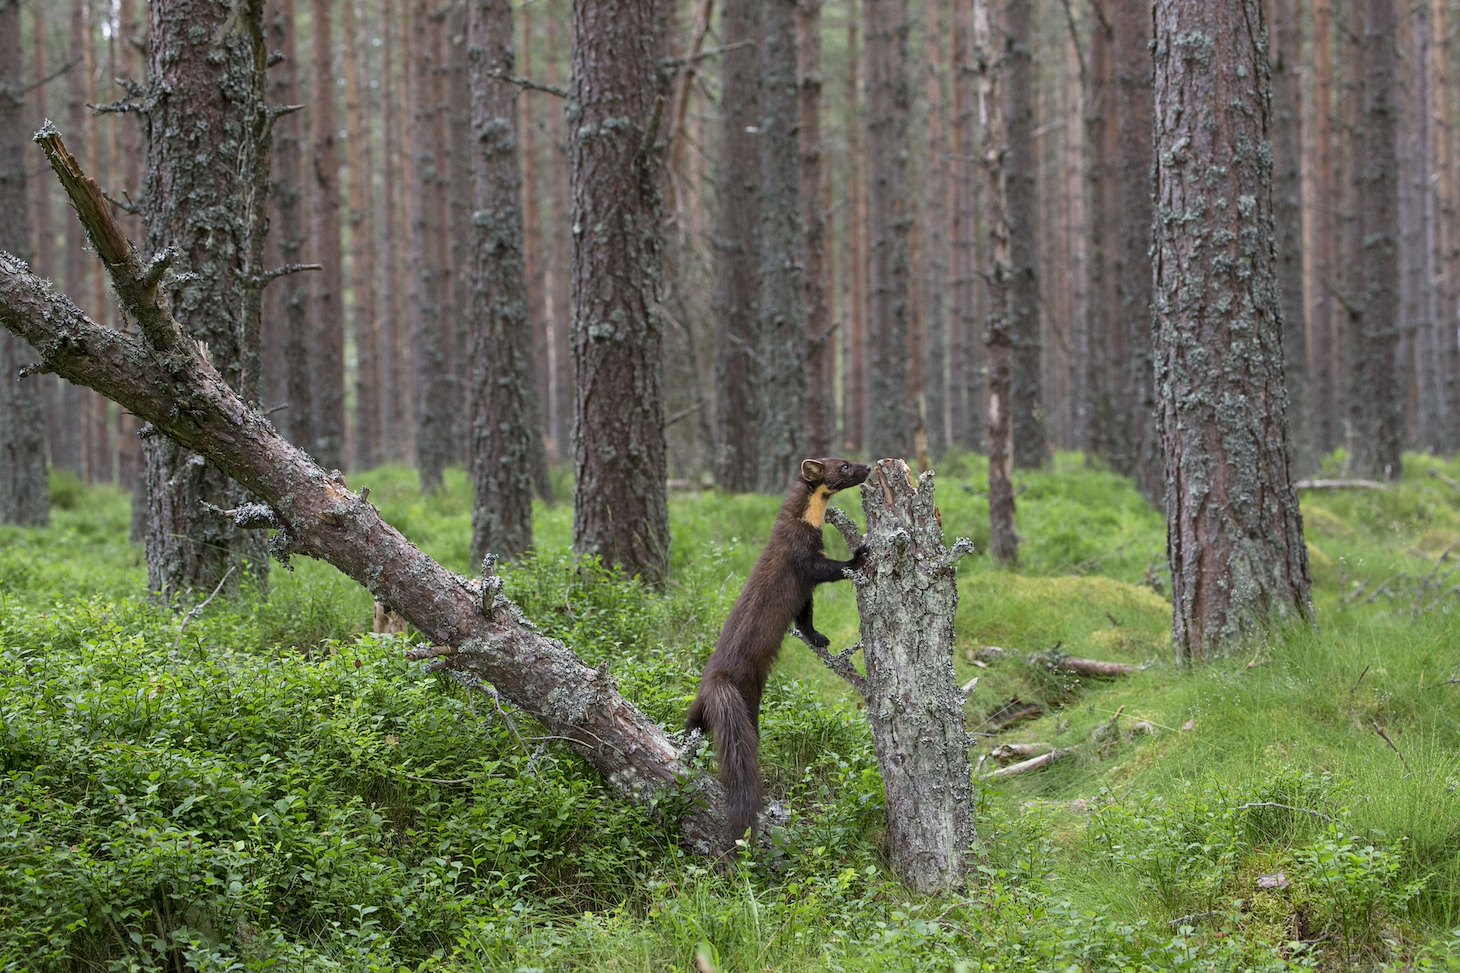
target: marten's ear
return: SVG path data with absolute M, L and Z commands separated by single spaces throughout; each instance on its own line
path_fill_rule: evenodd
M 817 483 L 823 481 L 825 476 L 825 467 L 820 461 L 813 459 L 805 459 L 801 465 L 801 474 L 803 479 L 810 483 Z

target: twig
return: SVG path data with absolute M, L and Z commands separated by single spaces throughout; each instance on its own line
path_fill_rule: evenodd
M 1051 750 L 1041 755 L 995 770 L 986 776 L 985 780 L 1003 780 L 1027 773 L 1047 768 L 1074 755 L 1073 748 Z
M 565 88 L 559 86 L 541 83 L 524 77 L 512 75 L 501 69 L 497 69 L 487 73 L 492 78 L 512 84 L 524 89 L 547 93 L 566 100 L 570 98 L 570 92 Z
M 815 645 L 794 625 L 791 629 L 791 634 L 809 647 L 828 669 L 843 679 L 864 699 L 868 698 L 869 690 L 866 678 L 859 673 L 851 663 L 851 657 L 862 648 L 862 643 L 858 642 L 834 656 L 829 653 L 826 648 Z
M 716 47 L 703 49 L 689 55 L 677 58 L 672 58 L 661 61 L 661 66 L 670 69 L 677 69 L 719 55 L 755 45 L 755 40 L 744 40 Z
M 1376 721 L 1371 721 L 1371 725 L 1382 740 L 1398 755 L 1401 762 L 1408 771 L 1409 768 L 1407 762 L 1403 754 L 1387 734 L 1382 726 Z
M 1430 476 L 1439 480 L 1457 491 L 1460 491 L 1460 481 L 1457 481 L 1436 469 L 1431 468 L 1428 472 Z
M 278 278 L 296 273 L 312 271 L 322 271 L 324 267 L 320 264 L 289 264 L 265 272 L 259 275 L 254 283 L 259 286 L 265 285 Z
M 213 590 L 204 600 L 189 611 L 182 619 L 179 624 L 177 637 L 174 643 L 173 652 L 177 651 L 182 640 L 184 630 L 189 623 L 199 617 L 206 608 L 222 590 L 234 571 L 234 566 L 230 565 L 225 573 Z
M 1295 489 L 1314 491 L 1337 490 L 1372 489 L 1382 490 L 1387 489 L 1387 485 L 1382 482 L 1364 479 L 1301 479 L 1294 484 Z
M 1349 690 L 1349 694 L 1353 695 L 1357 689 L 1360 683 L 1370 669 L 1370 666 L 1366 665 Z

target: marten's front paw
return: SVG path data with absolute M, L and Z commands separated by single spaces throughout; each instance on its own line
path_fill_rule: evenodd
M 829 646 L 830 640 L 825 636 L 814 630 L 805 633 L 808 640 L 815 648 L 825 648 Z
M 869 550 L 866 544 L 863 544 L 854 552 L 851 560 L 847 566 L 852 570 L 859 570 L 864 566 L 869 554 Z

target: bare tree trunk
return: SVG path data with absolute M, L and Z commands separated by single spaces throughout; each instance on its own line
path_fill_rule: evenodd
M 155 89 L 144 111 L 148 132 L 148 173 L 145 211 L 149 250 L 159 254 L 171 246 L 174 269 L 182 272 L 169 287 L 171 305 L 191 322 L 194 337 L 205 345 L 223 380 L 248 404 L 259 401 L 259 297 L 269 149 L 268 119 L 263 90 L 266 51 L 262 36 L 260 0 L 246 0 L 236 11 L 198 0 L 155 0 L 150 7 L 149 61 Z M 164 600 L 191 591 L 235 588 L 247 574 L 259 588 L 267 581 L 267 566 L 262 540 L 208 514 L 204 503 L 233 508 L 243 496 L 225 473 L 169 438 L 151 437 L 146 443 L 149 514 L 146 541 L 149 587 Z
M 856 588 L 867 677 L 864 694 L 885 792 L 891 868 L 906 885 L 923 893 L 962 887 L 972 876 L 977 835 L 974 821 L 964 700 L 953 671 L 954 619 L 957 604 L 956 561 L 973 548 L 965 539 L 945 549 L 931 470 L 915 481 L 902 460 L 881 459 L 861 491 L 868 524 L 866 538 L 858 538 L 845 516 L 833 521 L 855 550 L 864 541 L 870 554 Z
M 998 48 L 995 44 L 990 0 L 974 0 L 974 38 L 981 137 L 979 153 L 983 168 L 980 186 L 984 226 L 989 242 L 985 275 L 987 297 L 985 341 L 987 358 L 987 431 L 990 532 L 990 554 L 998 564 L 1011 566 L 1017 563 L 1018 537 L 1015 525 L 1015 501 L 1012 478 L 1013 464 L 1013 427 L 1010 402 L 1013 377 L 1013 349 L 1008 312 L 1007 290 L 1010 273 L 1008 214 L 1003 164 L 1007 139 L 999 80 Z
M 472 471 L 474 486 L 472 557 L 475 563 L 489 552 L 510 558 L 531 547 L 533 478 L 540 461 L 535 394 L 521 377 L 535 373 L 524 266 L 520 168 L 517 133 L 517 88 L 499 76 L 514 72 L 514 36 L 510 0 L 474 0 L 468 11 L 468 49 L 472 103 L 474 193 L 472 287 Z
M 965 16 L 954 17 L 953 94 L 954 118 L 953 150 L 949 162 L 949 178 L 954 187 L 950 295 L 952 307 L 956 309 L 956 336 L 952 342 L 950 368 L 950 395 L 953 399 L 952 443 L 966 450 L 980 450 L 984 439 L 983 406 L 986 395 L 978 351 L 979 324 L 977 218 L 976 210 L 980 184 L 978 159 L 979 127 L 975 114 L 977 98 L 971 26 Z
M 665 581 L 669 557 L 662 350 L 663 324 L 659 304 L 662 252 L 660 223 L 662 162 L 658 128 L 664 95 L 659 65 L 664 53 L 662 12 L 658 0 L 634 0 L 611 9 L 587 0 L 576 0 L 574 7 L 574 50 L 570 105 L 573 247 L 573 357 L 576 394 L 574 548 L 579 554 L 594 554 L 657 587 Z
M 1333 146 L 1333 106 L 1332 27 L 1330 0 L 1314 0 L 1312 7 L 1311 45 L 1312 101 L 1311 126 L 1305 130 L 1308 155 L 1310 159 L 1304 227 L 1304 258 L 1307 370 L 1313 449 L 1321 455 L 1339 443 L 1338 422 L 1340 410 L 1333 361 L 1335 315 L 1330 291 L 1334 284 L 1334 259 L 1336 254 L 1337 222 L 1332 215 L 1340 203 L 1336 188 Z
M 948 386 L 949 341 L 948 260 L 948 229 L 953 221 L 950 188 L 947 114 L 942 108 L 949 103 L 948 72 L 946 57 L 948 30 L 944 0 L 927 0 L 925 18 L 928 25 L 927 49 L 928 61 L 925 79 L 927 114 L 925 183 L 921 201 L 922 223 L 926 229 L 927 255 L 922 279 L 925 339 L 923 349 L 924 424 L 930 455 L 943 456 L 951 440 Z
M 912 328 L 910 302 L 910 236 L 912 219 L 909 165 L 912 97 L 908 63 L 910 16 L 907 0 L 863 0 L 867 23 L 869 203 L 869 226 L 872 243 L 870 312 L 868 323 L 868 392 L 867 447 L 874 458 L 915 455 L 919 413 L 916 394 L 910 394 Z
M 19 368 L 34 361 L 34 354 L 22 340 L 8 333 L 0 334 L 0 522 L 44 527 L 50 515 L 45 446 L 45 422 L 41 405 L 39 377 L 20 379 Z M 0 0 L 0 213 L 8 214 L 0 224 L 0 249 L 28 260 L 30 252 L 30 224 L 27 211 L 26 158 L 31 127 L 22 97 L 24 71 L 19 0 Z
M 310 349 L 314 439 L 308 448 L 327 470 L 344 466 L 344 366 L 343 259 L 341 249 L 340 198 L 333 51 L 332 0 L 311 0 L 312 73 L 311 110 L 312 125 L 311 236 L 315 258 L 324 270 L 311 276 L 312 335 Z
M 1363 122 L 1356 133 L 1356 183 L 1360 237 L 1362 241 L 1361 304 L 1352 316 L 1351 357 L 1353 380 L 1350 417 L 1353 424 L 1353 469 L 1359 475 L 1397 479 L 1401 473 L 1402 417 L 1397 374 L 1398 324 L 1398 223 L 1396 65 L 1395 41 L 1398 24 L 1395 0 L 1365 0 L 1361 51 L 1363 103 Z
M 1297 467 L 1301 470 L 1316 467 L 1316 455 L 1311 432 L 1310 404 L 1307 386 L 1306 309 L 1304 297 L 1304 253 L 1301 168 L 1302 126 L 1301 98 L 1302 36 L 1297 0 L 1275 0 L 1271 3 L 1274 56 L 1272 60 L 1273 94 L 1274 218 L 1277 232 L 1278 275 L 1283 307 L 1286 386 L 1289 398 L 1289 430 Z
M 1037 167 L 1033 128 L 1034 85 L 1032 63 L 1032 0 L 1004 0 L 1004 34 L 1002 80 L 1007 149 L 1003 161 L 1009 241 L 1008 328 L 1012 349 L 1012 377 L 1008 407 L 1011 413 L 1014 464 L 1021 468 L 1040 468 L 1048 462 L 1049 453 L 1043 412 L 1041 302 L 1036 233 L 1039 226 L 1039 188 L 1035 178 Z
M 410 323 L 413 373 L 412 390 L 415 437 L 415 459 L 422 491 L 430 495 L 441 488 L 450 453 L 448 406 L 451 380 L 447 365 L 446 324 L 442 318 L 445 301 L 445 283 L 439 258 L 438 171 L 446 162 L 438 153 L 435 88 L 440 49 L 437 36 L 443 25 L 434 20 L 430 0 L 412 0 L 409 8 L 411 48 L 405 55 L 410 122 L 411 164 L 408 170 L 406 204 L 411 243 Z
M 1270 87 L 1260 0 L 1211 7 L 1203 0 L 1157 0 L 1155 80 L 1157 184 L 1155 236 L 1156 349 L 1167 488 L 1168 553 L 1173 583 L 1173 634 L 1178 660 L 1200 661 L 1285 619 L 1312 618 L 1308 564 L 1287 445 L 1281 305 L 1275 268 L 1271 157 L 1248 147 L 1261 145 L 1268 130 Z
M 1085 444 L 1090 454 L 1105 459 L 1113 468 L 1129 472 L 1130 466 L 1120 459 L 1129 444 L 1120 397 L 1123 387 L 1120 370 L 1128 364 L 1114 336 L 1118 320 L 1117 293 L 1114 284 L 1120 266 L 1117 258 L 1118 228 L 1122 225 L 1116 183 L 1119 150 L 1115 84 L 1116 66 L 1114 29 L 1106 13 L 1112 0 L 1091 4 L 1092 18 L 1085 98 L 1085 116 L 1087 155 L 1086 191 L 1087 213 L 1087 336 L 1086 401 L 1083 411 L 1086 425 Z
M 1107 232 L 1112 234 L 1114 301 L 1107 336 L 1114 354 L 1116 415 L 1121 442 L 1113 456 L 1116 470 L 1132 477 L 1142 494 L 1154 504 L 1160 501 L 1164 486 L 1153 383 L 1152 336 L 1152 277 L 1150 268 L 1152 204 L 1152 149 L 1153 105 L 1150 46 L 1153 34 L 1151 11 L 1147 5 L 1117 0 L 1111 5 L 1114 36 L 1114 118 L 1116 141 L 1114 210 Z
M 848 148 L 849 161 L 845 240 L 848 286 L 848 306 L 845 343 L 844 443 L 848 452 L 860 454 L 868 442 L 866 431 L 868 412 L 867 320 L 869 301 L 867 286 L 869 263 L 867 248 L 868 234 L 868 194 L 862 125 L 855 122 L 866 109 L 860 79 L 864 54 L 860 39 L 860 21 L 867 8 L 865 4 L 851 4 L 847 16 L 847 49 L 846 114 L 849 119 Z
M 798 163 L 798 116 L 794 0 L 762 0 L 761 119 L 761 185 L 758 229 L 760 257 L 756 386 L 759 418 L 757 487 L 765 493 L 782 490 L 804 457 L 807 401 L 806 379 L 807 349 L 802 262 L 801 192 Z
M 757 131 L 760 121 L 759 49 L 762 13 L 760 0 L 725 0 L 722 17 L 722 41 L 729 48 L 722 56 L 721 121 L 718 166 L 718 216 L 715 234 L 716 272 L 716 447 L 714 466 L 718 486 L 737 493 L 754 489 L 759 480 L 758 404 L 752 379 L 757 367 L 755 340 L 760 259 L 756 223 L 759 210 L 760 158 Z
M 402 131 L 409 123 L 405 118 L 397 80 L 397 45 L 404 36 L 400 29 L 403 17 L 397 10 L 409 0 L 381 0 L 382 40 L 380 79 L 380 99 L 383 181 L 380 189 L 379 252 L 382 256 L 381 305 L 384 316 L 381 368 L 382 428 L 382 459 L 398 461 L 413 454 L 413 433 L 410 404 L 410 319 L 404 302 L 413 265 L 403 256 L 410 233 L 401 226 L 402 192 L 405 187 L 410 158 L 402 147 Z
M 836 372 L 835 337 L 828 297 L 826 190 L 830 187 L 824 175 L 821 118 L 822 78 L 820 10 L 823 0 L 797 0 L 800 142 L 800 172 L 802 208 L 806 327 L 808 344 L 806 389 L 807 393 L 806 450 L 812 457 L 832 454 L 836 440 Z
M 349 205 L 348 214 L 353 333 L 356 347 L 355 398 L 350 456 L 351 469 L 367 469 L 378 464 L 381 437 L 381 322 L 377 285 L 380 272 L 371 217 L 374 212 L 372 182 L 374 155 L 366 122 L 368 85 L 365 79 L 374 75 L 358 42 L 357 0 L 343 0 L 342 32 L 347 96 L 347 151 L 349 175 Z

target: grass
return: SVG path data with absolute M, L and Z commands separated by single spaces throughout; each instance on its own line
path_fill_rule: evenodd
M 774 674 L 763 723 L 767 787 L 794 810 L 773 851 L 723 872 L 678 851 L 670 827 L 622 804 L 582 763 L 491 703 L 404 662 L 402 639 L 369 635 L 370 598 L 328 566 L 300 559 L 272 576 L 270 598 L 218 598 L 193 622 L 149 602 L 124 494 L 56 478 L 52 525 L 44 530 L 0 529 L 0 970 L 652 970 L 689 968 L 697 954 L 713 970 L 1099 970 L 1460 969 L 1460 614 L 1446 553 L 1460 536 L 1460 465 L 1411 456 L 1404 481 L 1387 490 L 1304 495 L 1319 628 L 1286 630 L 1199 670 L 1172 663 L 1162 520 L 1123 480 L 1064 454 L 1048 470 L 1020 476 L 1021 569 L 1004 572 L 977 555 L 960 566 L 958 677 L 980 679 L 968 706 L 974 724 L 1013 697 L 1041 706 L 1044 715 L 1002 736 L 1075 748 L 1074 759 L 1001 786 L 978 785 L 979 877 L 960 895 L 912 896 L 886 872 L 880 783 L 864 718 L 840 683 L 792 642 Z M 508 591 L 535 622 L 595 664 L 609 664 L 621 689 L 662 725 L 677 727 L 722 620 L 762 544 L 778 498 L 709 493 L 672 497 L 672 586 L 662 596 L 569 554 L 571 511 L 566 503 L 536 511 L 537 554 L 507 568 Z M 435 498 L 420 497 L 412 470 L 389 467 L 353 477 L 392 522 L 451 569 L 469 574 L 469 486 L 457 470 Z M 949 456 L 936 478 L 946 533 L 986 541 L 982 458 Z M 845 584 L 818 594 L 817 625 L 841 646 L 856 638 L 855 600 Z M 1122 680 L 1076 680 L 1045 664 L 1054 652 L 1135 663 L 1145 668 Z M 991 644 L 1007 653 L 982 667 L 976 651 Z

